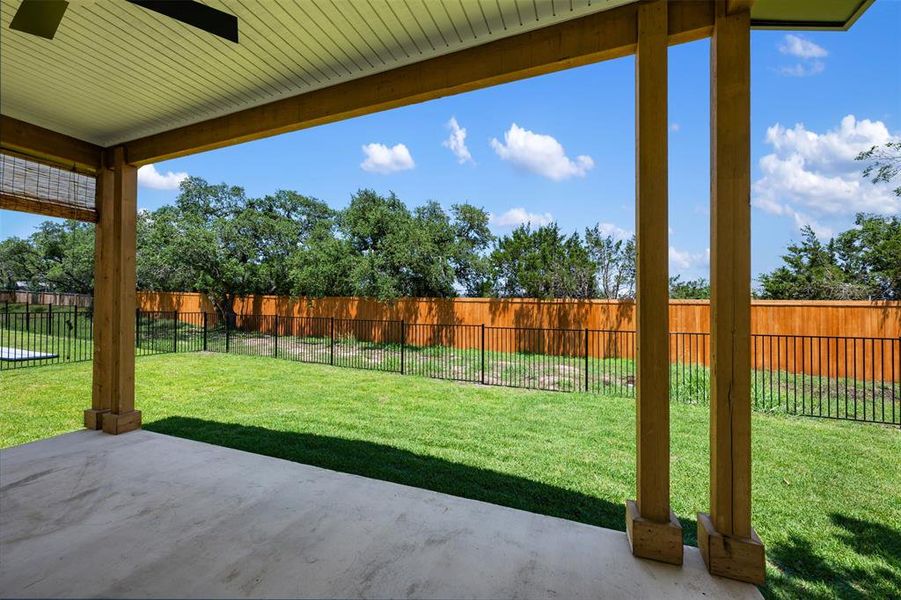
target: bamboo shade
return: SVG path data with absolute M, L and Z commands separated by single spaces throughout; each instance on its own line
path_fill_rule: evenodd
M 48 215 L 92 221 L 96 221 L 95 204 L 96 179 L 92 176 L 49 165 L 9 153 L 0 153 L 0 194 L 3 198 L 2 207 Z

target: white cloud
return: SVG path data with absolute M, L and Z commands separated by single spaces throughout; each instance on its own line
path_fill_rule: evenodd
M 503 143 L 495 138 L 491 140 L 491 146 L 500 158 L 511 162 L 518 167 L 557 181 L 576 176 L 584 176 L 595 164 L 589 155 L 579 155 L 573 160 L 566 156 L 563 146 L 550 135 L 540 134 L 524 129 L 513 123 L 505 134 Z
M 501 227 L 515 227 L 521 225 L 530 224 L 533 226 L 543 226 L 554 222 L 554 218 L 550 213 L 546 212 L 542 214 L 530 213 L 520 206 L 509 210 L 499 216 L 491 214 L 489 220 L 493 225 Z
M 675 133 L 680 131 L 681 127 L 680 123 L 674 122 L 670 124 L 669 128 L 670 132 L 671 132 Z
M 624 229 L 612 223 L 598 223 L 598 228 L 600 233 L 605 236 L 610 236 L 616 239 L 621 240 L 629 239 L 634 235 L 632 231 Z
M 782 65 L 776 69 L 778 73 L 786 76 L 801 77 L 819 74 L 825 70 L 825 64 L 823 60 L 829 53 L 822 47 L 804 38 L 791 34 L 786 34 L 778 48 L 782 54 L 799 59 L 797 63 L 790 65 Z
M 154 164 L 149 164 L 138 168 L 138 185 L 143 187 L 160 190 L 175 190 L 179 188 L 180 183 L 188 177 L 188 174 L 184 172 L 176 172 L 168 171 L 164 174 L 157 171 Z
M 824 58 L 829 54 L 824 48 L 806 39 L 793 34 L 786 34 L 782 42 L 779 47 L 779 51 L 784 54 L 804 59 L 820 58 Z
M 457 158 L 459 164 L 474 163 L 473 159 L 470 152 L 465 143 L 467 132 L 465 128 L 461 128 L 454 116 L 448 121 L 447 126 L 451 132 L 448 138 L 441 144 L 446 148 L 450 149 Z
M 892 135 L 882 121 L 858 120 L 852 114 L 842 119 L 839 127 L 823 133 L 812 132 L 799 123 L 789 130 L 778 123 L 768 128 L 765 141 L 774 150 L 759 160 L 761 176 L 752 186 L 752 204 L 767 213 L 791 217 L 798 226 L 808 225 L 824 233 L 831 228 L 820 219 L 837 220 L 861 211 L 887 215 L 901 214 L 901 200 L 892 193 L 891 186 L 883 184 L 874 185 L 862 177 L 861 172 L 865 165 L 855 160 L 858 153 L 871 147 L 901 138 Z
M 825 70 L 825 64 L 821 61 L 812 61 L 807 63 L 798 63 L 788 66 L 781 66 L 777 69 L 779 73 L 786 76 L 797 77 L 804 77 L 819 74 Z
M 684 270 L 700 268 L 709 266 L 710 260 L 710 252 L 709 248 L 702 252 L 693 252 L 680 250 L 671 245 L 669 248 L 669 261 L 671 269 L 676 270 Z
M 382 174 L 386 174 L 415 168 L 415 164 L 407 147 L 403 144 L 397 144 L 390 148 L 385 145 L 377 143 L 372 143 L 361 146 L 366 158 L 360 165 L 364 171 Z

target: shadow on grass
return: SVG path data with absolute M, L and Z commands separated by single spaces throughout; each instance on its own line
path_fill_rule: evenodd
M 147 430 L 363 476 L 421 488 L 622 531 L 625 527 L 623 505 L 596 497 L 516 476 L 452 462 L 440 458 L 419 454 L 377 443 L 304 433 L 280 431 L 259 427 L 174 416 L 145 424 Z M 696 539 L 696 525 L 694 520 L 682 520 L 688 539 Z
M 786 543 L 770 545 L 767 549 L 768 559 L 781 570 L 775 581 L 769 580 L 769 586 L 788 597 L 812 597 L 810 588 L 804 586 L 823 586 L 830 589 L 833 595 L 843 598 L 897 598 L 901 592 L 901 531 L 882 523 L 874 523 L 832 512 L 830 519 L 837 530 L 830 537 L 862 557 L 874 560 L 882 560 L 885 564 L 866 564 L 861 566 L 845 563 L 840 564 L 822 556 L 807 538 L 795 537 Z M 828 532 L 824 530 L 823 535 L 829 536 Z

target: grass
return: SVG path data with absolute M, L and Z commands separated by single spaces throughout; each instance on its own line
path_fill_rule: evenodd
M 251 357 L 195 353 L 144 357 L 137 362 L 137 403 L 150 430 L 622 530 L 624 500 L 634 496 L 634 401 L 583 393 L 565 394 L 489 387 Z M 898 467 L 901 432 L 897 428 L 754 413 L 754 524 L 768 549 L 767 598 L 901 597 L 901 471 Z M 81 410 L 89 405 L 91 364 L 86 363 L 4 372 L 0 378 L 0 447 L 18 444 L 79 428 Z M 683 523 L 688 543 L 695 544 L 695 513 L 708 507 L 708 412 L 703 406 L 672 405 L 672 507 Z
M 429 377 L 552 391 L 580 392 L 588 388 L 594 394 L 634 397 L 635 361 L 619 355 L 629 344 L 616 336 L 599 345 L 597 334 L 593 353 L 600 353 L 604 344 L 613 343 L 608 358 L 584 357 L 581 331 L 563 331 L 558 341 L 576 354 L 548 354 L 515 350 L 519 347 L 545 348 L 533 334 L 535 330 L 499 330 L 490 336 L 488 347 L 500 347 L 503 351 L 488 350 L 482 354 L 474 328 L 464 329 L 461 340 L 476 347 L 456 348 L 453 343 L 428 345 L 378 343 L 343 332 L 336 336 L 333 344 L 322 319 L 317 327 L 300 320 L 299 324 L 309 330 L 303 335 L 271 335 L 261 330 L 273 330 L 276 321 L 270 316 L 246 323 L 250 330 L 230 329 L 212 323 L 206 329 L 204 317 L 198 313 L 186 313 L 178 321 L 171 318 L 172 313 L 147 313 L 140 319 L 136 334 L 138 355 L 205 350 L 241 355 L 274 357 L 302 362 L 387 371 Z M 887 423 L 901 424 L 901 383 L 880 380 L 870 363 L 870 378 L 862 367 L 861 378 L 823 376 L 757 368 L 751 373 L 752 399 L 754 410 Z M 30 360 L 15 364 L 0 362 L 0 370 L 91 359 L 90 319 L 76 320 L 72 312 L 57 313 L 53 321 L 34 319 L 28 332 L 22 314 L 8 323 L 20 331 L 0 327 L 0 345 L 56 354 L 58 358 Z M 709 398 L 710 373 L 697 352 L 690 351 L 670 367 L 670 395 L 674 402 L 707 405 Z M 399 332 L 363 329 L 362 333 L 397 337 Z M 414 332 L 428 331 L 429 326 L 411 326 Z M 688 341 L 688 347 L 700 348 L 697 341 Z M 800 362 L 813 371 L 814 362 Z M 834 368 L 841 366 L 836 353 Z M 292 322 L 296 333 L 298 322 Z

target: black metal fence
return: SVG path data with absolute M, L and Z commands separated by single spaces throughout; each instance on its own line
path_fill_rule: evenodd
M 137 312 L 135 340 L 137 356 L 202 351 L 264 357 L 510 387 L 558 391 L 575 391 L 630 397 L 635 394 L 635 333 L 631 331 L 576 329 L 544 329 L 451 324 L 427 324 L 386 321 L 264 315 L 236 315 L 227 320 L 211 313 Z M 754 334 L 752 338 L 752 402 L 755 410 L 901 425 L 901 339 Z M 0 316 L 0 369 L 92 359 L 92 313 L 79 308 L 38 312 L 6 312 Z M 709 333 L 670 333 L 670 389 L 672 401 L 701 404 L 710 402 Z
M 41 310 L 7 311 L 0 312 L 0 370 L 29 366 L 91 360 L 93 353 L 92 333 L 93 329 L 93 316 L 91 312 L 75 307 L 55 311 L 51 305 L 42 305 Z

